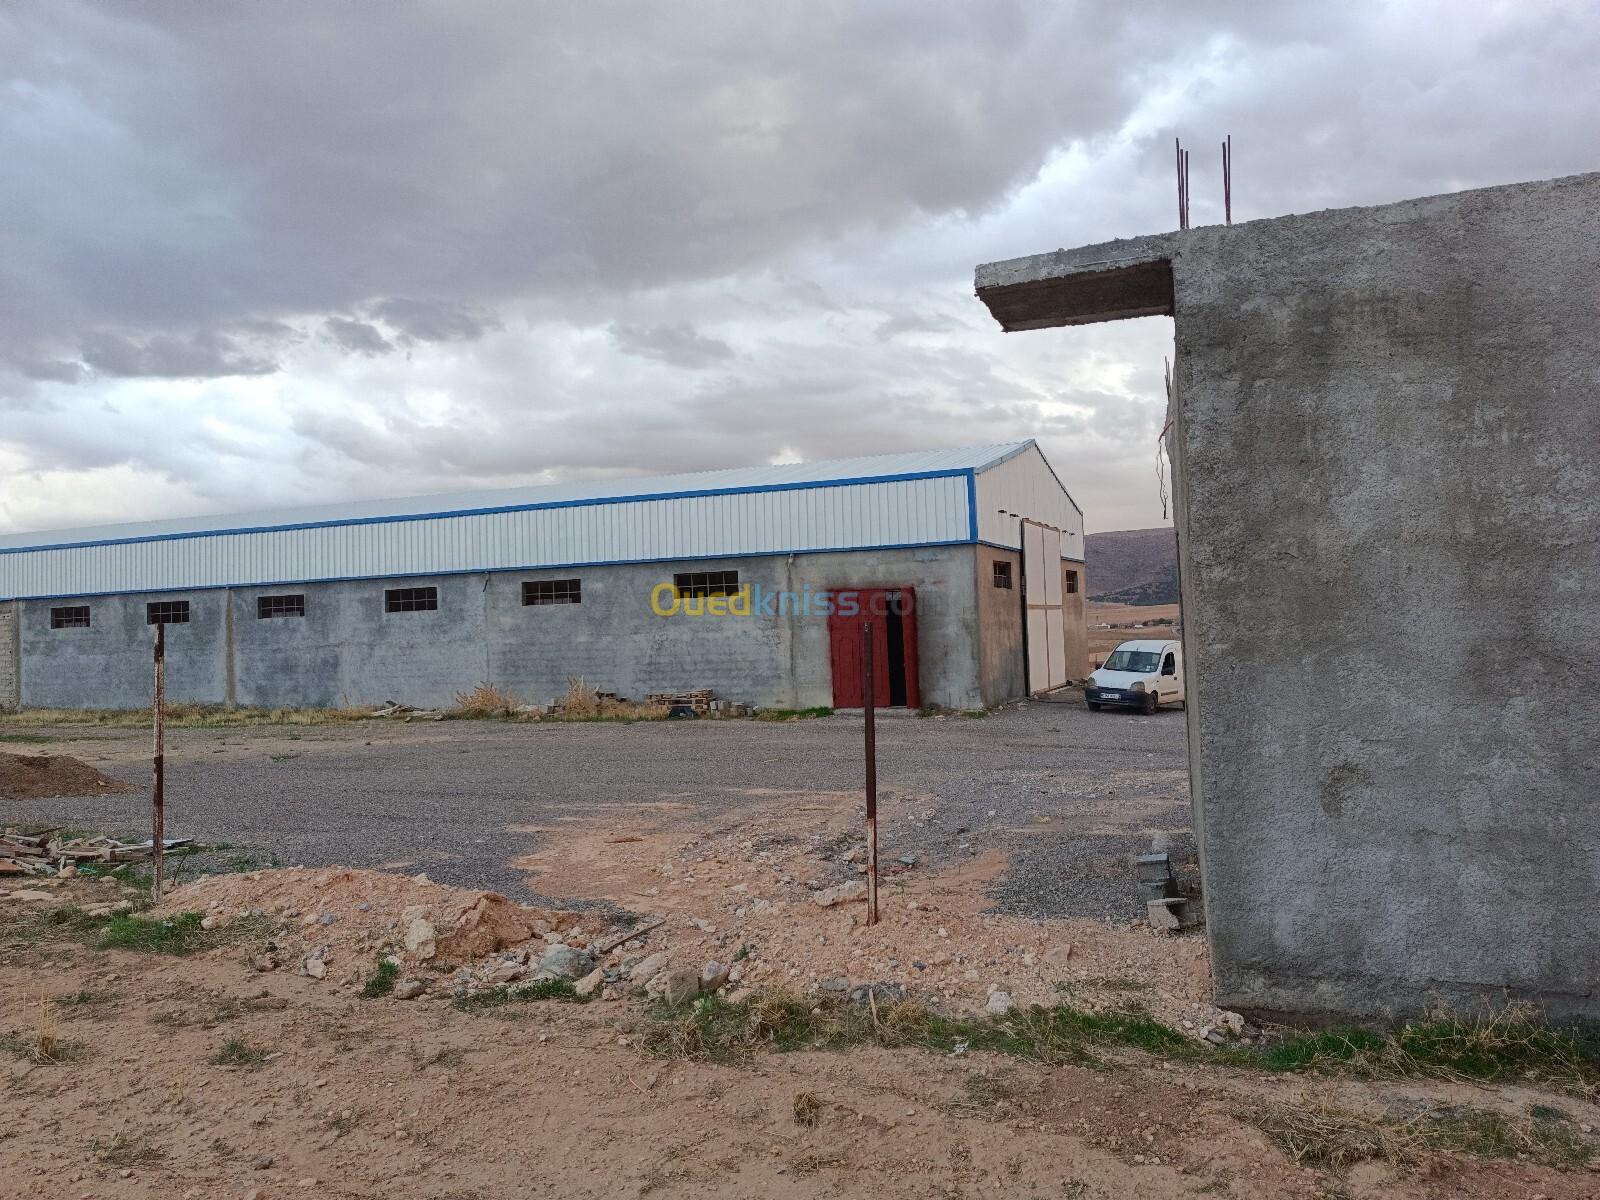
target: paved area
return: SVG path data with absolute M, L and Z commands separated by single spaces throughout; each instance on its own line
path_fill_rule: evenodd
M 693 804 L 709 823 L 756 798 L 861 787 L 861 718 L 839 716 L 789 723 L 740 721 L 609 724 L 400 723 L 373 721 L 327 726 L 172 730 L 169 736 L 168 827 L 172 834 L 236 844 L 222 855 L 311 866 L 338 864 L 425 872 L 441 882 L 500 890 L 519 900 L 533 897 L 509 860 L 539 847 L 540 829 L 565 820 L 616 819 L 620 829 L 645 806 Z M 1010 869 L 992 892 L 997 908 L 1024 915 L 1130 917 L 1141 914 L 1127 859 L 1157 842 L 1171 848 L 1176 862 L 1191 855 L 1183 714 L 1089 713 L 1076 701 L 1022 705 L 982 719 L 890 717 L 878 723 L 883 857 L 940 862 L 999 846 L 1010 856 Z M 137 786 L 125 795 L 5 803 L 4 822 L 38 821 L 128 832 L 148 830 L 148 735 L 143 730 L 72 726 L 23 730 L 0 723 L 0 733 L 48 735 L 50 742 L 7 749 L 73 754 Z

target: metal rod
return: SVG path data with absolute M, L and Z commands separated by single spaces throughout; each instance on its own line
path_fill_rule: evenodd
M 878 877 L 877 788 L 875 734 L 874 623 L 869 619 L 863 623 L 862 646 L 863 660 L 862 669 L 863 691 L 866 817 L 867 827 L 867 862 L 868 906 L 867 923 L 870 927 L 878 923 Z
M 162 897 L 164 874 L 164 669 L 165 649 L 164 622 L 155 625 L 154 662 L 153 733 L 153 778 L 152 811 L 153 874 L 152 893 L 153 902 L 159 903 Z
M 1222 145 L 1222 155 L 1225 219 L 1226 224 L 1231 225 L 1231 134 L 1228 134 Z
M 1181 146 L 1181 141 L 1175 137 L 1175 164 L 1177 179 L 1179 219 L 1179 230 L 1189 229 L 1189 155 Z

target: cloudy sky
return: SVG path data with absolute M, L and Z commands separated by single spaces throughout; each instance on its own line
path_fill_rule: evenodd
M 12 0 L 0 21 L 0 531 L 601 476 L 643 474 L 1037 437 L 1099 530 L 1160 523 L 1155 461 L 1169 320 L 1003 336 L 971 294 L 975 263 L 1173 227 L 1172 136 L 1193 147 L 1194 222 L 1219 220 L 1218 139 L 1234 135 L 1236 219 L 1377 201 L 1600 168 L 1600 12 L 1590 0 L 1452 0 L 1448 3 L 962 2 L 570 2 Z

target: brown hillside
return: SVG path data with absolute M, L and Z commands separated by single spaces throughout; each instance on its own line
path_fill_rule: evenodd
M 1094 533 L 1086 536 L 1087 574 L 1091 599 L 1143 605 L 1176 603 L 1178 595 L 1175 531 L 1169 527 Z

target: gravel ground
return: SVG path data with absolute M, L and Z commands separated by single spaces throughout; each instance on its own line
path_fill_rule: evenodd
M 861 720 L 840 716 L 786 723 L 740 721 L 609 724 L 398 723 L 377 721 L 304 728 L 267 726 L 169 731 L 168 833 L 233 844 L 185 869 L 232 860 L 317 866 L 337 864 L 424 872 L 443 883 L 498 889 L 517 899 L 535 899 L 508 860 L 538 847 L 538 827 L 661 803 L 699 805 L 708 823 L 768 791 L 848 790 L 860 787 Z M 998 909 L 1027 916 L 1133 917 L 1142 913 L 1127 859 L 1159 842 L 1179 861 L 1192 857 L 1183 713 L 1093 714 L 1073 701 L 1019 705 L 983 719 L 890 717 L 878 723 L 882 853 L 886 863 L 906 853 L 932 865 L 997 846 L 1010 855 L 1011 869 L 992 892 Z M 53 740 L 13 749 L 73 754 L 136 786 L 121 795 L 8 803 L 7 823 L 48 822 L 130 833 L 148 829 L 148 734 L 136 729 L 61 727 L 25 730 Z

